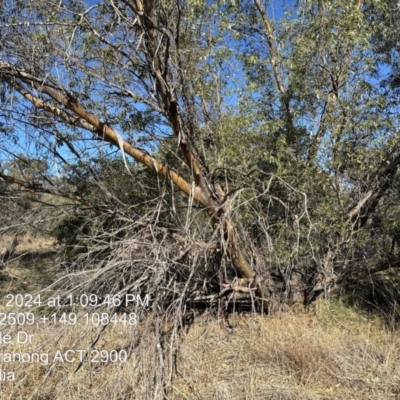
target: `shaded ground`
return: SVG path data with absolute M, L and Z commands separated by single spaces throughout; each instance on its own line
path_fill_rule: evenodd
M 54 239 L 50 238 L 35 238 L 27 236 L 19 239 L 19 243 L 9 261 L 5 264 L 0 272 L 0 297 L 11 291 L 14 293 L 32 293 L 45 287 L 51 283 L 55 277 L 55 272 L 53 267 L 59 254 L 59 249 L 54 243 Z M 12 237 L 3 237 L 0 238 L 0 255 L 4 254 L 12 241 Z

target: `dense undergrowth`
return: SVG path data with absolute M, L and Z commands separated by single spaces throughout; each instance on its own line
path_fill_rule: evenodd
M 400 395 L 400 341 L 395 300 L 395 281 L 393 276 L 381 275 L 380 280 L 392 284 L 365 287 L 359 296 L 349 293 L 331 299 L 323 297 L 307 309 L 298 307 L 295 312 L 291 310 L 266 316 L 253 313 L 229 313 L 222 318 L 212 311 L 196 314 L 193 323 L 182 328 L 168 325 L 168 318 L 158 325 L 159 336 L 148 327 L 154 323 L 151 311 L 137 326 L 110 325 L 106 328 L 84 325 L 66 326 L 26 327 L 27 332 L 36 336 L 33 344 L 21 346 L 14 344 L 7 346 L 7 352 L 48 353 L 51 359 L 57 350 L 80 349 L 124 350 L 130 355 L 126 362 L 93 363 L 86 359 L 78 370 L 79 362 L 67 363 L 4 363 L 0 366 L 6 370 L 15 370 L 19 379 L 13 382 L 3 382 L 0 399 L 31 400 L 75 400 L 182 399 L 397 399 Z M 51 247 L 51 243 L 42 243 L 42 258 L 17 258 L 6 267 L 14 278 L 2 282 L 2 292 L 39 290 L 46 272 L 43 256 Z

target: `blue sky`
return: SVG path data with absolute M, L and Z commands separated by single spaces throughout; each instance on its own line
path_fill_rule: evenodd
M 3 146 L 8 147 L 5 149 L 0 147 L 0 160 L 4 160 L 11 153 L 16 154 L 27 151 L 34 156 L 44 157 L 36 145 L 35 141 L 22 140 L 18 143 L 15 143 L 11 140 L 6 142 L 3 141 Z M 227 89 L 236 89 L 240 90 L 240 81 L 246 86 L 246 81 L 243 75 L 243 70 L 239 63 L 236 63 L 234 58 L 227 61 L 222 67 L 220 72 L 229 82 Z M 277 21 L 281 18 L 285 10 L 294 10 L 296 1 L 271 1 L 267 8 L 269 16 L 272 20 Z M 96 153 L 91 148 L 86 146 L 90 143 L 91 134 L 88 133 L 84 136 L 86 140 L 78 142 L 78 150 L 83 154 L 87 151 L 87 157 L 89 158 Z M 225 105 L 233 108 L 234 111 L 238 101 L 238 93 L 233 93 L 225 98 Z M 26 137 L 24 128 L 15 121 L 15 133 L 21 139 Z M 116 149 L 111 149 L 106 143 L 100 146 L 104 154 L 108 154 Z M 381 75 L 387 76 L 390 71 L 387 66 L 380 66 Z M 140 112 L 145 109 L 144 105 L 139 102 L 131 105 Z M 68 153 L 65 146 L 58 149 L 62 156 L 68 158 Z M 50 137 L 47 144 L 50 150 L 54 144 L 54 139 Z M 56 167 L 54 160 L 47 158 L 50 165 L 54 165 L 51 170 L 54 172 Z M 85 4 L 89 7 L 99 2 L 89 1 Z M 0 122 L 7 124 L 11 124 L 12 122 L 3 118 Z M 168 133 L 162 125 L 158 125 L 157 129 L 163 129 L 165 135 Z M 145 144 L 140 146 L 150 151 Z M 98 101 L 103 101 L 99 96 Z M 371 82 L 372 83 L 378 84 L 380 82 Z M 102 115 L 97 115 L 100 119 Z M 107 110 L 113 112 L 113 109 Z M 226 46 L 226 42 L 222 44 Z

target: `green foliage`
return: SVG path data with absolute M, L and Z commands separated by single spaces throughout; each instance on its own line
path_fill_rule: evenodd
M 18 178 L 22 178 L 30 182 L 38 183 L 43 182 L 43 177 L 48 170 L 48 165 L 46 160 L 38 158 L 30 158 L 22 154 L 18 154 L 18 155 L 4 165 L 6 171 L 12 176 Z
M 72 263 L 78 255 L 86 252 L 88 248 L 87 245 L 87 241 L 86 237 L 90 233 L 92 221 L 90 217 L 82 215 L 72 215 L 60 221 L 54 228 L 51 234 L 54 236 L 58 243 L 62 245 L 64 250 L 62 256 L 63 262 Z

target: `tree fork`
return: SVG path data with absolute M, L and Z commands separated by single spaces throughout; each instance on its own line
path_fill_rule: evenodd
M 223 207 L 216 203 L 216 199 L 218 199 L 218 194 L 212 193 L 206 178 L 201 171 L 200 164 L 193 153 L 190 148 L 188 139 L 185 131 L 181 124 L 178 111 L 178 102 L 173 93 L 167 81 L 167 75 L 169 59 L 169 42 L 170 38 L 167 35 L 167 43 L 163 59 L 158 49 L 162 39 L 158 37 L 158 30 L 156 26 L 153 4 L 149 0 L 144 14 L 140 17 L 142 22 L 141 25 L 145 38 L 144 42 L 147 54 L 149 67 L 152 76 L 155 82 L 155 87 L 163 104 L 162 107 L 166 112 L 174 134 L 177 138 L 186 163 L 190 169 L 200 195 L 202 199 L 202 204 L 206 205 L 207 213 L 212 219 L 214 223 L 220 223 L 225 213 Z M 223 222 L 224 235 L 228 242 L 227 251 L 227 256 L 239 276 L 249 279 L 254 278 L 254 274 L 250 266 L 245 259 L 238 245 L 234 229 L 230 221 Z M 135 11 L 130 1 L 124 0 L 131 9 Z

